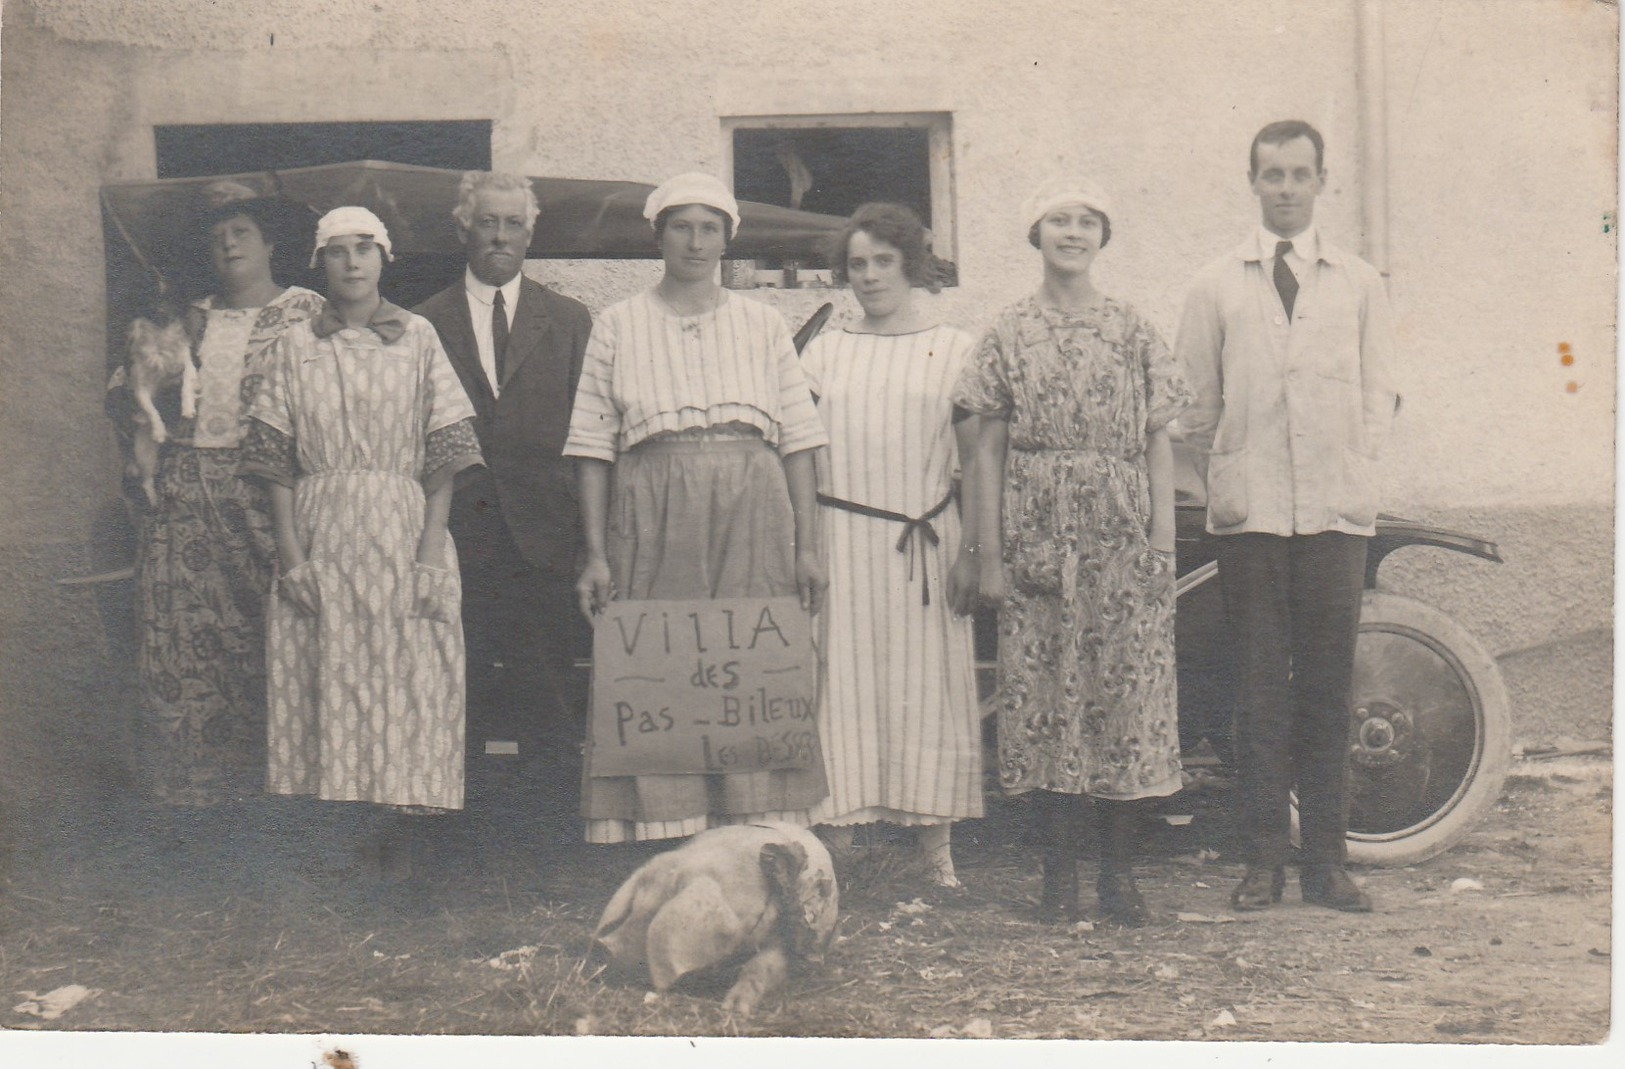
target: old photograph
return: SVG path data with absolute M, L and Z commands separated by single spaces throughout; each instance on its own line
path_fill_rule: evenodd
M 782 1059 L 824 1059 L 805 1039 L 911 1039 L 934 1058 L 1315 1058 L 1605 1058 L 1612 1020 L 1619 8 L 1602 0 L 824 0 L 818 3 L 435 0 L 3 0 L 0 47 L 0 1056 L 10 1064 L 214 1064 L 348 1067 L 592 1057 L 614 1038 L 775 1039 Z

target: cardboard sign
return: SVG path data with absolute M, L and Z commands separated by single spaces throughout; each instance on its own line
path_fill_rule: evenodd
M 613 602 L 597 620 L 594 631 L 590 765 L 593 776 L 724 773 L 810 767 L 821 760 L 815 717 L 818 677 L 810 620 L 795 597 Z

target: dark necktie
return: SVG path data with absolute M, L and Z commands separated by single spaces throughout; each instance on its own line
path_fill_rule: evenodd
M 1299 291 L 1299 283 L 1285 259 L 1286 254 L 1292 249 L 1292 241 L 1279 241 L 1276 246 L 1274 272 L 1274 282 L 1280 296 L 1289 321 L 1292 317 L 1296 297 Z
M 492 341 L 496 381 L 499 388 L 505 377 L 505 352 L 509 335 L 509 325 L 505 307 L 505 300 L 502 290 L 496 289 L 492 304 Z

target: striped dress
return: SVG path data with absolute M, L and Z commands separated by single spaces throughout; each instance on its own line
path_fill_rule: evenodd
M 852 824 L 883 820 L 911 826 L 982 816 L 980 725 L 975 690 L 970 620 L 953 615 L 945 591 L 946 574 L 958 551 L 961 526 L 956 502 L 929 521 L 941 541 L 933 546 L 918 528 L 898 550 L 905 524 L 826 505 L 821 511 L 830 582 L 823 618 L 828 666 L 819 722 L 831 795 L 813 814 L 819 823 Z M 973 338 L 951 327 L 939 326 L 895 337 L 835 331 L 817 338 L 804 352 L 804 368 L 830 436 L 830 447 L 818 457 L 820 495 L 915 518 L 932 511 L 949 493 L 957 459 L 950 395 L 974 347 Z
M 722 291 L 717 308 L 697 315 L 676 315 L 651 291 L 612 305 L 597 318 L 588 345 L 563 455 L 614 462 L 606 531 L 609 564 L 619 598 L 636 599 L 795 596 L 794 520 L 781 458 L 826 444 L 784 317 L 768 306 Z M 715 825 L 773 820 L 803 825 L 826 793 L 821 766 L 715 775 L 598 776 L 588 732 L 582 807 L 589 843 L 685 837 Z

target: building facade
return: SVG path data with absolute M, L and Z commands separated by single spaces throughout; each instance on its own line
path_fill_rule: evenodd
M 1040 278 L 1017 208 L 1029 188 L 1055 172 L 1085 171 L 1114 195 L 1113 240 L 1096 267 L 1102 288 L 1135 304 L 1172 339 L 1188 279 L 1258 222 L 1246 175 L 1249 137 L 1274 118 L 1304 117 L 1326 133 L 1328 184 L 1316 215 L 1327 235 L 1386 270 L 1399 325 L 1403 403 L 1384 468 L 1387 510 L 1495 538 L 1508 562 L 1500 567 L 1432 551 L 1410 551 L 1385 566 L 1384 578 L 1456 615 L 1503 663 L 1524 737 L 1606 733 L 1611 689 L 1618 20 L 1614 6 L 1555 0 L 1332 0 L 1255 0 L 1222 6 L 1186 0 L 902 0 L 879 6 L 837 0 L 801 5 L 688 0 L 545 0 L 541 3 L 289 0 L 268 7 L 185 0 L 6 0 L 0 29 L 0 577 L 0 723 L 9 765 L 95 772 L 114 727 L 100 720 L 127 683 L 94 590 L 53 581 L 106 567 L 103 533 L 117 524 L 118 455 L 100 410 L 107 355 L 101 184 L 159 175 L 158 129 L 196 124 L 488 121 L 492 164 L 533 175 L 654 181 L 696 168 L 737 180 L 783 134 L 817 180 L 835 128 L 924 145 L 911 186 L 958 281 L 930 300 L 944 319 L 975 332 Z M 597 309 L 656 278 L 654 261 L 531 261 L 526 271 Z M 826 299 L 851 316 L 850 295 L 812 288 L 760 292 L 796 323 Z

